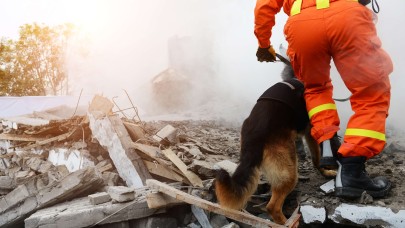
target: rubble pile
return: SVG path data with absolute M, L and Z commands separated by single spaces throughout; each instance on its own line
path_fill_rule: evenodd
M 160 121 L 143 122 L 126 119 L 112 112 L 113 103 L 104 97 L 96 96 L 90 105 L 86 116 L 76 116 L 66 119 L 49 120 L 47 124 L 38 126 L 14 123 L 3 119 L 0 128 L 0 227 L 87 227 L 94 226 L 107 227 L 117 225 L 124 227 L 241 227 L 278 226 L 269 220 L 264 208 L 270 197 L 266 181 L 262 180 L 257 191 L 243 212 L 220 208 L 216 203 L 213 180 L 216 168 L 221 167 L 230 171 L 234 170 L 238 161 L 240 139 L 239 128 L 208 120 Z M 395 227 L 405 223 L 405 206 L 404 169 L 405 148 L 401 142 L 392 137 L 383 153 L 367 162 L 370 174 L 382 173 L 393 181 L 394 187 L 389 198 L 383 199 L 373 199 L 367 195 L 356 201 L 346 201 L 333 196 L 333 185 L 312 167 L 310 156 L 305 153 L 306 144 L 298 140 L 300 168 L 299 184 L 289 196 L 283 209 L 290 218 L 286 225 L 293 226 L 309 224 L 333 224 Z M 364 216 L 352 216 L 360 211 L 364 212 Z

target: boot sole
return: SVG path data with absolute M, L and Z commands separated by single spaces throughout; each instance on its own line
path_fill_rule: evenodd
M 373 191 L 362 189 L 353 188 L 349 187 L 336 187 L 335 190 L 335 195 L 339 197 L 355 199 L 353 198 L 360 198 L 363 192 L 366 191 L 366 193 L 370 195 L 375 198 L 378 198 L 385 197 L 388 193 L 391 188 L 391 183 L 389 183 L 385 189 L 378 191 Z

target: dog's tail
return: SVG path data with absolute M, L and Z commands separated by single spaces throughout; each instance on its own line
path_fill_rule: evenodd
M 238 210 L 242 209 L 246 204 L 250 197 L 255 191 L 257 187 L 259 178 L 259 171 L 258 167 L 250 167 L 246 170 L 242 170 L 243 168 L 242 166 L 238 166 L 234 173 L 231 177 L 227 171 L 223 169 L 218 170 L 215 183 L 215 190 L 217 198 L 222 207 Z
M 285 65 L 284 69 L 282 71 L 281 76 L 283 81 L 285 81 L 296 78 L 295 73 L 294 75 L 293 67 L 292 69 L 291 65 Z

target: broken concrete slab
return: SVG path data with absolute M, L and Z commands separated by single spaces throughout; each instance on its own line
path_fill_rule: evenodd
M 90 128 L 94 137 L 98 140 L 100 144 L 106 148 L 120 176 L 126 183 L 130 187 L 136 187 L 136 188 L 144 186 L 146 179 L 151 178 L 151 176 L 140 157 L 131 146 L 132 141 L 123 123 L 118 115 L 110 115 L 113 105 L 108 99 L 100 96 L 95 96 L 89 108 L 88 116 Z
M 305 224 L 319 223 L 323 224 L 326 220 L 326 211 L 324 207 L 320 207 L 318 208 L 311 205 L 304 205 L 300 207 L 300 211 Z
M 8 176 L 0 176 L 0 189 L 5 190 L 11 190 L 17 187 L 16 186 L 16 185 L 13 179 L 14 178 L 12 178 Z
M 118 202 L 126 202 L 135 199 L 135 189 L 124 186 L 111 186 L 109 187 L 108 188 L 108 193 L 112 199 Z
M 82 153 L 82 151 L 75 149 L 72 150 L 64 148 L 57 148 L 49 151 L 48 161 L 49 161 L 54 165 L 56 166 L 61 165 L 65 165 L 69 171 L 70 172 L 74 172 L 81 169 L 88 167 L 93 167 L 95 166 L 94 162 Z
M 335 222 L 342 224 L 347 224 L 349 221 L 355 224 L 370 226 L 395 227 L 405 227 L 405 209 L 394 212 L 388 208 L 376 206 L 366 206 L 352 205 L 343 203 L 336 208 L 333 214 L 327 216 Z
M 0 200 L 0 211 L 2 214 L 2 218 L 0 221 L 0 226 L 8 227 L 12 227 L 22 222 L 24 219 L 37 210 L 61 202 L 68 200 L 86 193 L 91 193 L 102 186 L 103 182 L 100 174 L 96 172 L 94 168 L 90 168 L 86 169 L 83 169 L 70 174 L 64 178 L 59 182 L 52 182 L 40 189 L 37 189 L 36 178 L 34 178 L 25 184 L 19 186 Z
M 139 219 L 135 220 L 130 222 L 131 227 L 154 228 L 159 227 L 179 227 L 176 219 L 171 217 L 161 216 L 151 216 L 151 217 Z
M 106 224 L 142 218 L 161 213 L 166 211 L 163 209 L 152 209 L 148 208 L 146 201 L 141 198 L 131 201 L 123 203 L 116 203 L 108 202 L 97 205 L 92 205 L 86 197 L 74 199 L 75 200 L 39 210 L 35 213 L 25 220 L 25 228 L 50 227 L 79 228 L 80 227 L 90 227 L 95 225 Z
M 110 172 L 106 171 L 102 173 L 103 181 L 104 179 L 104 184 L 107 186 L 113 186 L 117 185 L 118 179 L 119 179 L 119 175 L 117 173 L 113 172 Z
M 101 204 L 107 202 L 111 200 L 111 195 L 106 192 L 100 192 L 98 193 L 92 194 L 88 196 L 89 201 L 92 205 L 96 205 Z
M 152 138 L 161 144 L 164 145 L 176 144 L 174 143 L 178 142 L 177 133 L 177 129 L 170 125 L 166 125 L 166 126 L 157 132 Z
M 333 178 L 332 180 L 331 180 L 320 186 L 321 190 L 325 192 L 327 194 L 334 192 L 335 188 L 335 182 Z
M 228 172 L 231 176 L 234 173 L 237 167 L 237 164 L 231 161 L 227 160 L 222 160 L 222 161 L 215 163 L 213 166 L 214 169 L 221 169 L 221 168 Z
M 137 155 L 134 149 L 131 150 L 131 140 L 122 122 L 117 115 L 112 116 L 95 118 L 96 117 L 89 112 L 90 127 L 95 138 L 99 141 L 100 145 L 105 146 L 120 176 L 126 183 L 130 187 L 134 187 L 136 188 L 143 187 L 146 179 L 151 177 L 141 158 Z

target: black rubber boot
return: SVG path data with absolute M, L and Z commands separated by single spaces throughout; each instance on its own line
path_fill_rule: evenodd
M 370 178 L 367 173 L 365 169 L 365 165 L 366 157 L 347 157 L 345 158 L 339 158 L 339 166 L 338 173 L 336 177 L 336 196 L 342 197 L 353 198 L 359 198 L 362 194 L 365 191 L 373 197 L 377 198 L 386 196 L 391 188 L 391 183 L 388 179 L 384 177 L 380 177 Z
M 320 168 L 333 169 L 337 169 L 338 165 L 336 161 L 337 157 L 337 152 L 341 144 L 339 136 L 336 133 L 331 139 L 323 141 L 320 145 L 321 153 L 320 164 Z

